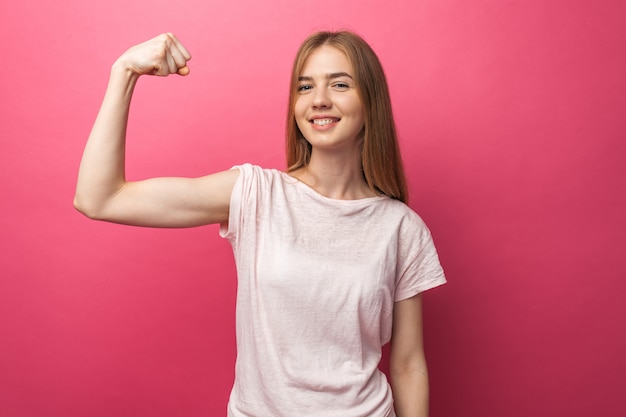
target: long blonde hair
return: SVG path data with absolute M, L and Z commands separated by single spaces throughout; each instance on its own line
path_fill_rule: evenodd
M 315 33 L 304 41 L 297 52 L 292 69 L 286 131 L 286 149 L 288 172 L 293 171 L 308 165 L 311 155 L 311 146 L 300 131 L 295 120 L 294 109 L 297 96 L 298 79 L 306 60 L 313 51 L 323 45 L 332 46 L 343 52 L 351 63 L 355 73 L 353 75 L 363 108 L 364 124 L 364 136 L 362 150 L 362 167 L 365 181 L 372 190 L 407 203 L 408 194 L 403 166 L 398 143 L 387 82 L 382 66 L 377 56 L 370 46 L 359 35 L 346 31 L 330 32 L 324 31 Z

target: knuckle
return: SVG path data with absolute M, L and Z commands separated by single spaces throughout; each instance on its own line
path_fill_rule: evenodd
M 168 46 L 172 43 L 171 38 L 167 33 L 163 33 L 157 37 L 158 43 L 165 47 L 170 47 Z

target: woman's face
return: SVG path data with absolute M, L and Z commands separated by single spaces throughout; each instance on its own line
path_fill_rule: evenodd
M 344 53 L 335 47 L 324 45 L 313 51 L 306 60 L 299 77 L 298 88 L 294 109 L 294 113 L 298 127 L 304 136 L 314 149 L 338 149 L 350 147 L 360 150 L 360 144 L 364 123 L 361 101 L 353 77 L 354 72 L 352 66 Z

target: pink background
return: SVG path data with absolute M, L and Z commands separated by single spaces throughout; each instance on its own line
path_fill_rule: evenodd
M 176 32 L 194 55 L 189 78 L 141 79 L 131 113 L 128 172 L 131 178 L 165 175 L 197 176 L 245 162 L 284 168 L 283 131 L 289 67 L 298 44 L 311 30 L 346 27 L 362 34 L 378 52 L 387 71 L 412 194 L 411 205 L 431 226 L 450 284 L 428 293 L 425 303 L 426 348 L 431 372 L 432 416 L 620 416 L 624 414 L 626 253 L 626 168 L 625 8 L 622 1 L 365 0 L 300 2 L 291 0 L 188 1 L 162 2 L 117 0 L 1 2 L 0 126 L 2 195 L 0 201 L 0 415 L 9 417 L 224 416 L 235 361 L 234 318 L 235 273 L 229 244 L 217 236 L 217 226 L 183 230 L 149 230 L 88 221 L 72 209 L 72 198 L 79 159 L 106 85 L 110 63 L 128 47 L 164 31 Z

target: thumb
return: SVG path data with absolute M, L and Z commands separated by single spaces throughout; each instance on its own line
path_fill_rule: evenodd
M 188 66 L 186 64 L 184 67 L 178 68 L 177 73 L 182 76 L 185 76 L 189 74 L 190 72 L 190 70 Z

